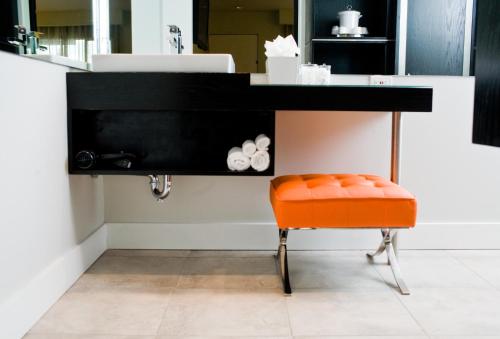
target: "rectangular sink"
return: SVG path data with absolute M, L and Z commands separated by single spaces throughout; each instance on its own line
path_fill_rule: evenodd
M 77 60 L 72 59 L 64 56 L 45 54 L 25 54 L 24 56 L 39 60 L 45 61 L 65 66 L 78 69 L 85 70 L 89 70 L 89 65 L 85 62 Z
M 93 55 L 93 61 L 92 68 L 94 72 L 171 72 L 194 73 L 235 73 L 235 65 L 232 55 L 228 54 L 196 54 L 174 55 L 150 55 L 128 54 L 111 54 L 107 55 Z

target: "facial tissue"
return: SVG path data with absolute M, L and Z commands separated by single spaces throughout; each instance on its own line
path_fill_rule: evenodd
M 266 48 L 265 54 L 268 58 L 271 57 L 295 57 L 300 55 L 300 50 L 295 40 L 292 35 L 289 35 L 285 38 L 279 35 L 277 38 L 272 41 L 265 41 L 265 50 Z

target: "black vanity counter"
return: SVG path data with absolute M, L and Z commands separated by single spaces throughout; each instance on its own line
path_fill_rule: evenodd
M 67 73 L 69 170 L 70 174 L 98 174 L 131 175 L 165 174 L 178 175 L 260 175 L 269 176 L 274 175 L 275 110 L 338 111 L 376 111 L 431 112 L 433 89 L 428 87 L 374 86 L 320 86 L 251 84 L 250 74 L 186 73 Z M 262 173 L 251 170 L 239 173 L 227 170 L 227 150 L 263 133 L 273 140 L 269 150 L 272 161 L 270 168 Z M 80 169 L 75 160 L 76 153 L 86 149 L 99 154 L 133 153 L 137 156 L 131 169 L 120 168 L 110 162 L 102 161 L 92 168 Z
M 251 84 L 250 74 L 196 73 L 67 73 L 68 104 L 70 109 L 128 109 L 151 110 L 165 109 L 172 110 L 212 110 L 217 109 L 242 110 L 303 110 L 336 111 L 385 111 L 428 112 L 432 111 L 432 87 L 333 85 L 283 85 Z

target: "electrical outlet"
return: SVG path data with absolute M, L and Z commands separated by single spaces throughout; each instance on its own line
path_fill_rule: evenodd
M 376 75 L 372 75 L 371 77 L 370 75 L 370 84 L 373 85 L 377 85 L 381 86 L 388 85 L 392 85 L 393 83 L 393 77 L 391 76 Z

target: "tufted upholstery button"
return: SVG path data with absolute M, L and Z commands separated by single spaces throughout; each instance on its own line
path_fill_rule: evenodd
M 306 175 L 291 175 L 278 177 L 272 180 L 270 193 L 273 209 L 280 228 L 320 227 L 329 228 L 352 228 L 411 227 L 415 225 L 417 203 L 413 195 L 400 186 L 380 177 L 371 175 L 337 174 L 310 174 Z

